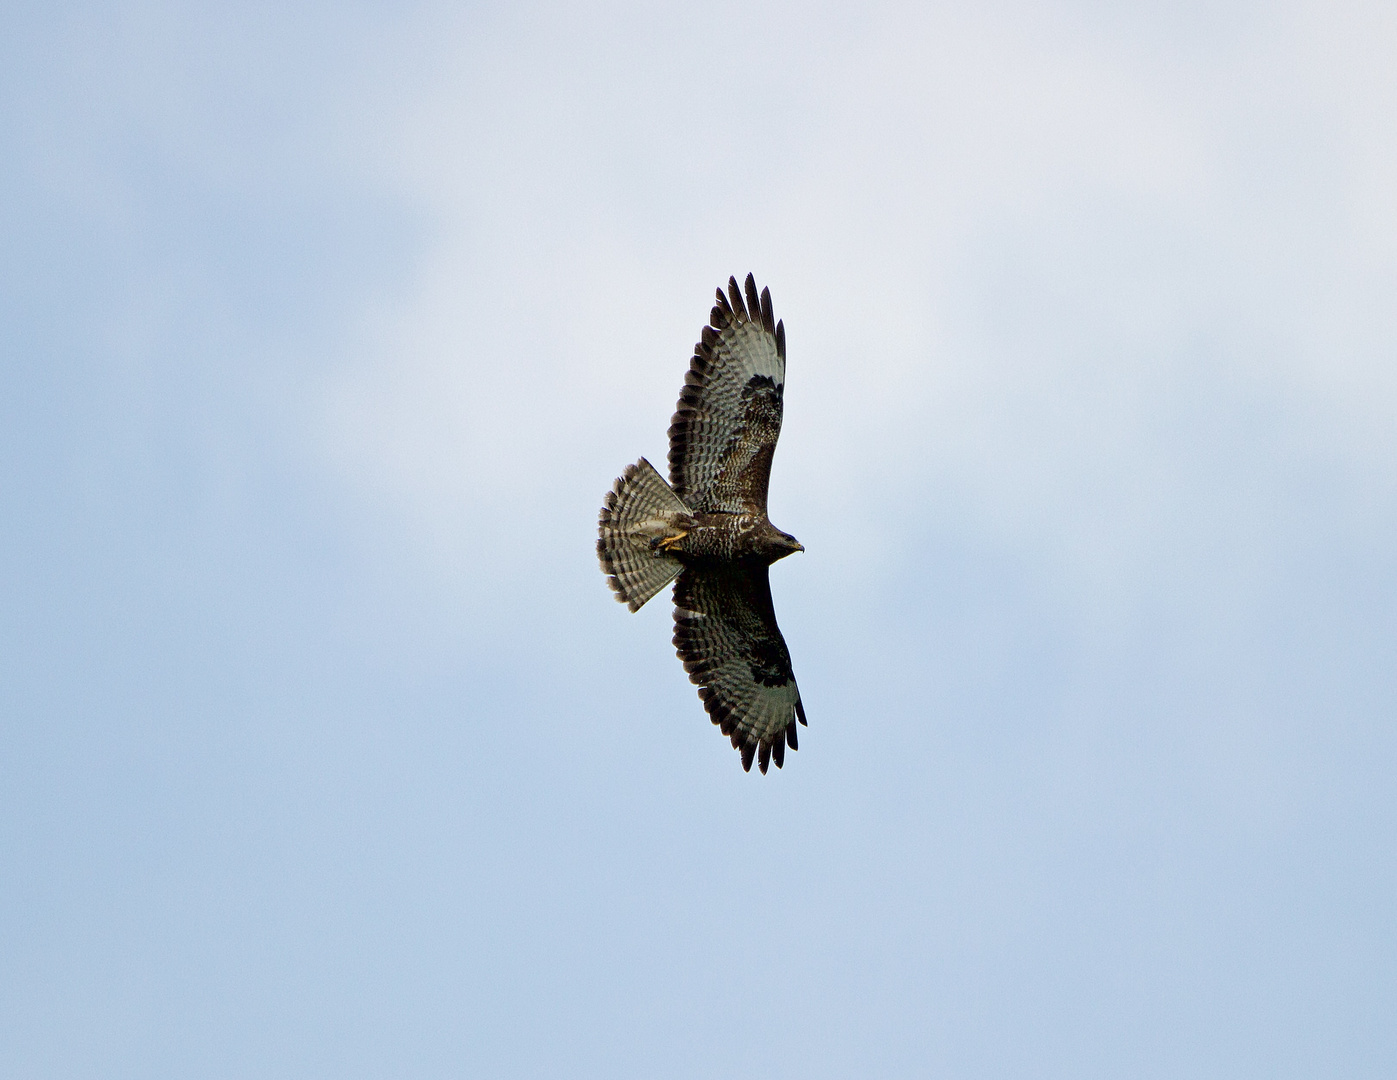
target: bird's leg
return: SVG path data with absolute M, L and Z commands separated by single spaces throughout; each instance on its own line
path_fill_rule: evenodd
M 674 551 L 688 534 L 688 530 L 683 530 L 673 536 L 667 537 L 657 542 L 656 546 L 659 550 L 666 551 Z

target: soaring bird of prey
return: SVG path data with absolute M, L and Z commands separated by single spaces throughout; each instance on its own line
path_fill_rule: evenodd
M 765 774 L 772 759 L 782 768 L 786 747 L 797 749 L 797 723 L 807 723 L 787 648 L 776 622 L 768 578 L 770 564 L 804 547 L 793 537 L 771 525 L 766 508 L 772 457 L 782 422 L 786 350 L 784 324 L 775 320 L 769 289 L 759 292 L 750 273 L 743 289 L 730 277 L 727 294 L 719 287 L 708 325 L 702 329 L 669 430 L 669 484 L 643 456 L 616 480 L 601 509 L 597 551 L 615 596 L 634 612 L 674 579 L 674 645 L 712 720 L 740 752 L 744 770 L 750 771 L 754 756 Z

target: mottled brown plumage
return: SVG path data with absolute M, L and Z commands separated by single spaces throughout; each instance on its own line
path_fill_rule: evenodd
M 805 724 L 804 710 L 772 604 L 768 575 L 769 564 L 804 547 L 770 523 L 766 509 L 772 456 L 781 428 L 786 354 L 784 325 L 775 320 L 769 290 L 758 291 L 750 273 L 743 288 L 731 277 L 726 296 L 721 288 L 695 350 L 669 430 L 669 484 L 644 458 L 626 469 L 608 494 L 599 519 L 598 555 L 613 591 L 634 611 L 674 579 L 675 647 L 710 716 L 741 753 L 745 770 L 755 758 L 764 774 L 772 758 L 781 768 L 786 747 L 796 749 L 796 723 Z

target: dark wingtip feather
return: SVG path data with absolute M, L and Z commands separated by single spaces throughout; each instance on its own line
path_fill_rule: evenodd
M 802 701 L 798 698 L 795 705 L 797 717 L 801 725 L 808 726 Z
M 755 745 L 751 743 L 746 743 L 741 748 L 741 752 L 743 767 L 745 772 L 750 772 L 755 752 Z
M 776 325 L 775 333 L 778 356 L 784 361 L 786 354 L 786 348 L 784 328 L 783 322 L 778 321 Z
M 797 727 L 796 723 L 793 719 L 785 730 L 786 739 L 789 746 L 792 750 L 798 750 Z
M 752 321 L 757 321 L 761 319 L 761 303 L 753 274 L 749 272 L 744 283 L 747 310 Z
M 758 761 L 760 770 L 763 775 L 767 773 L 770 762 L 772 749 L 772 743 L 767 741 L 762 741 L 759 745 L 759 750 Z
M 783 768 L 786 744 L 784 737 L 784 732 L 775 738 L 772 743 L 772 756 L 777 768 Z
M 775 324 L 774 311 L 769 288 L 763 288 L 760 298 L 760 304 L 763 327 L 770 333 L 775 333 Z
M 729 278 L 729 297 L 733 313 L 740 318 L 746 318 L 748 314 L 743 299 L 741 290 L 734 276 Z

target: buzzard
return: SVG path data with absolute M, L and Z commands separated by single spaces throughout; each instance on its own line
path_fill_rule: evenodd
M 743 289 L 730 277 L 727 294 L 721 289 L 695 350 L 669 430 L 668 484 L 645 458 L 627 467 L 606 497 L 599 519 L 598 556 L 617 599 L 636 611 L 673 579 L 674 645 L 712 720 L 740 752 L 744 770 L 749 771 L 755 756 L 764 775 L 771 760 L 783 767 L 786 746 L 797 749 L 797 723 L 807 723 L 787 648 L 776 623 L 768 577 L 770 564 L 804 547 L 768 521 L 767 498 L 772 457 L 782 422 L 785 357 L 784 324 L 775 320 L 769 289 L 759 292 L 750 273 Z

